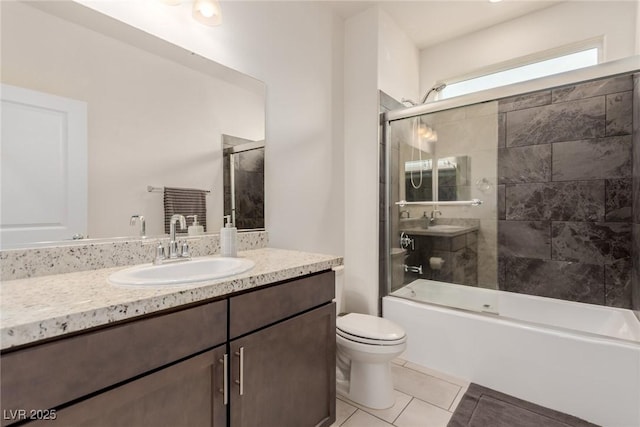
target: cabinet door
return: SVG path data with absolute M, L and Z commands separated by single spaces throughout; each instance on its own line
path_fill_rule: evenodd
M 297 427 L 330 426 L 335 420 L 335 304 L 331 303 L 231 342 L 231 427 Z
M 0 387 L 2 409 L 13 412 L 39 410 L 59 407 L 138 377 L 223 344 L 227 341 L 227 301 L 218 301 L 198 306 L 129 322 L 3 354 L 0 359 L 1 368 Z M 6 420 L 3 416 L 0 426 L 10 425 L 15 419 Z
M 226 427 L 226 407 L 223 401 L 224 361 L 225 347 L 221 346 L 138 379 L 57 411 L 54 420 L 43 420 L 29 425 L 76 427 L 102 426 L 115 427 L 152 426 L 183 427 Z M 50 411 L 47 415 L 51 417 Z

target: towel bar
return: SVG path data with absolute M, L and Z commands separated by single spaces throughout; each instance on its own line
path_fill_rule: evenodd
M 151 185 L 147 186 L 147 191 L 150 192 L 164 192 L 164 187 L 158 187 L 150 186 Z M 211 193 L 211 190 L 202 190 L 204 191 L 208 194 Z

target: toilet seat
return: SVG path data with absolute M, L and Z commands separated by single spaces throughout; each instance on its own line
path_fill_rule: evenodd
M 337 330 L 337 335 L 347 340 L 357 343 L 369 345 L 389 346 L 393 346 L 404 343 L 406 341 L 406 337 L 398 340 L 378 340 L 361 337 L 348 334 L 340 330 Z
M 345 339 L 355 342 L 364 344 L 375 345 L 392 346 L 404 343 L 406 340 L 406 334 L 402 328 L 387 319 L 356 313 L 351 313 L 337 318 L 336 323 L 336 333 Z

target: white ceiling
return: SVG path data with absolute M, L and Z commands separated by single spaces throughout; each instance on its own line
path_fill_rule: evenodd
M 353 16 L 374 5 L 378 5 L 391 16 L 398 26 L 402 28 L 418 49 L 423 49 L 429 46 L 489 27 L 559 3 L 561 1 L 529 0 L 506 0 L 496 3 L 491 3 L 487 0 L 433 0 L 411 1 L 398 0 L 378 1 L 361 1 L 339 0 L 324 2 L 340 16 L 346 18 Z

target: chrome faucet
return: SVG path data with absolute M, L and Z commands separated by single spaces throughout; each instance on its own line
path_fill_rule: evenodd
M 183 215 L 176 214 L 171 217 L 170 222 L 170 230 L 169 253 L 169 259 L 177 258 L 181 256 L 178 252 L 178 243 L 176 240 L 176 222 L 180 222 L 180 229 L 182 230 L 186 229 L 186 221 Z
M 430 216 L 429 223 L 432 224 L 435 222 L 437 214 L 438 215 L 442 216 L 442 212 L 436 209 L 433 209 L 435 210 L 431 211 Z
M 168 256 L 166 253 L 165 248 L 161 242 L 156 249 L 156 253 L 153 262 L 154 265 L 160 265 L 166 263 L 178 262 L 183 261 L 187 261 L 191 259 L 188 243 L 184 242 L 180 245 L 176 238 L 176 223 L 180 222 L 180 229 L 186 229 L 186 221 L 184 215 L 174 214 L 170 220 L 170 240 L 168 246 Z
M 140 215 L 132 215 L 130 219 L 130 226 L 134 226 L 138 220 L 140 223 L 140 236 L 142 237 L 146 237 L 146 227 L 145 220 L 144 216 Z

